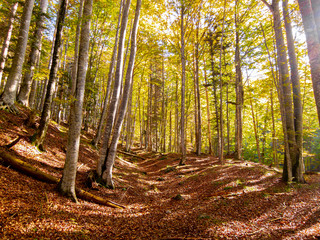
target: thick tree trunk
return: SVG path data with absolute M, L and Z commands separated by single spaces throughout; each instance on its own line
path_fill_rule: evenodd
M 304 166 L 302 155 L 303 149 L 303 122 L 302 101 L 300 87 L 300 81 L 298 67 L 297 59 L 295 51 L 294 40 L 292 32 L 291 21 L 289 13 L 288 4 L 288 0 L 283 0 L 283 11 L 286 33 L 287 45 L 289 57 L 289 61 L 291 74 L 291 81 L 293 94 L 294 116 L 294 120 L 295 136 L 297 149 L 296 158 L 292 160 L 292 164 L 293 178 L 300 183 L 304 183 L 305 181 L 303 176 L 303 172 Z
M 35 0 L 26 0 L 24 6 L 19 33 L 18 41 L 16 47 L 15 52 L 10 71 L 5 87 L 4 91 L 1 96 L 0 101 L 0 105 L 4 105 L 6 107 L 12 108 L 12 110 L 15 110 L 14 103 L 16 99 L 17 90 L 18 90 L 19 81 L 22 70 L 28 39 L 29 30 L 31 19 L 32 12 Z
M 314 18 L 319 16 L 314 16 L 310 0 L 298 0 L 299 5 L 302 18 L 305 32 L 306 36 L 308 52 L 309 59 L 311 71 L 311 75 L 313 84 L 314 95 L 317 108 L 318 118 L 320 125 L 320 42 L 319 37 L 320 33 L 318 33 L 316 23 Z
M 112 171 L 114 162 L 116 155 L 117 147 L 122 125 L 125 115 L 127 108 L 130 92 L 133 80 L 133 72 L 134 64 L 136 53 L 136 46 L 137 32 L 139 24 L 139 20 L 141 5 L 141 0 L 137 0 L 135 15 L 134 22 L 132 30 L 131 45 L 130 56 L 126 76 L 123 94 L 120 105 L 113 131 L 113 134 L 110 146 L 108 150 L 106 165 L 106 169 L 102 174 L 102 180 L 106 183 L 107 187 L 114 188 L 112 177 Z
M 17 1 L 12 5 L 11 9 L 8 26 L 7 32 L 3 43 L 0 58 L 0 90 L 1 90 L 3 85 L 2 78 L 5 65 L 8 53 L 10 43 L 13 29 L 13 25 L 16 13 L 18 6 L 18 1 Z
M 317 30 L 318 36 L 319 43 L 320 41 L 320 1 L 318 0 L 311 0 L 312 9 L 315 22 Z
M 75 96 L 76 86 L 77 77 L 78 65 L 79 46 L 81 26 L 82 21 L 83 9 L 84 0 L 80 0 L 78 14 L 77 25 L 76 30 L 75 43 L 74 56 L 72 68 L 71 77 L 71 93 L 70 91 L 71 96 Z
M 57 19 L 57 28 L 53 52 L 49 78 L 46 93 L 46 95 L 42 112 L 39 127 L 36 133 L 32 138 L 33 145 L 40 147 L 38 148 L 43 149 L 43 144 L 47 131 L 47 130 L 51 116 L 51 106 L 54 92 L 56 87 L 55 87 L 57 79 L 56 79 L 59 66 L 59 54 L 61 46 L 62 32 L 67 8 L 68 0 L 61 0 L 60 7 Z
M 21 86 L 19 94 L 17 98 L 18 102 L 26 106 L 29 106 L 29 97 L 33 80 L 33 77 L 34 71 L 40 58 L 40 53 L 42 42 L 42 38 L 44 27 L 45 15 L 47 11 L 48 4 L 48 0 L 41 0 L 40 5 L 40 9 L 38 13 L 38 18 L 36 24 L 36 28 L 29 58 L 28 67 L 27 71 L 25 73 Z
M 72 102 L 70 110 L 70 120 L 68 136 L 67 150 L 65 163 L 62 177 L 59 183 L 59 189 L 62 193 L 62 194 L 72 198 L 73 200 L 77 202 L 76 194 L 75 189 L 75 185 L 77 166 L 79 152 L 80 140 L 82 121 L 82 112 L 85 88 L 86 75 L 88 64 L 89 43 L 90 37 L 90 23 L 92 12 L 92 8 L 93 0 L 85 0 L 84 4 L 83 13 L 84 18 L 82 22 L 81 32 L 80 39 L 80 44 L 79 46 L 81 50 L 79 53 L 77 77 L 76 85 L 75 100 Z
M 131 0 L 126 0 L 123 11 L 122 16 L 120 35 L 118 46 L 117 64 L 115 76 L 114 87 L 112 96 L 108 111 L 107 117 L 107 121 L 104 133 L 104 137 L 100 152 L 100 157 L 97 166 L 97 173 L 99 177 L 103 178 L 103 173 L 107 168 L 106 164 L 108 153 L 109 144 L 114 123 L 118 106 L 123 69 L 123 51 L 125 40 L 126 31 Z

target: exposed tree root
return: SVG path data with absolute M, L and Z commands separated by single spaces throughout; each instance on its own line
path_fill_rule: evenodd
M 3 149 L 0 149 L 0 157 L 6 164 L 11 166 L 17 170 L 21 171 L 23 173 L 48 183 L 57 184 L 59 183 L 59 179 L 51 175 L 44 172 L 20 159 L 7 152 Z M 122 209 L 126 207 L 124 206 L 119 204 L 92 194 L 79 188 L 76 188 L 76 193 L 79 198 L 99 204 L 115 208 L 119 208 Z
M 18 109 L 13 105 L 15 104 L 7 104 L 2 101 L 0 103 L 0 110 L 7 110 L 11 113 L 15 114 L 19 114 L 20 113 Z

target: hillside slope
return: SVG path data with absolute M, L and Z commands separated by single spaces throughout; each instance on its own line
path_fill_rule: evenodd
M 0 239 L 318 239 L 320 235 L 320 185 L 320 177 L 316 175 L 305 176 L 309 184 L 289 187 L 282 183 L 279 174 L 265 166 L 253 163 L 236 161 L 229 158 L 224 166 L 219 165 L 217 159 L 207 155 L 197 156 L 189 153 L 185 166 L 178 166 L 179 155 L 170 153 L 165 155 L 145 152 L 135 148 L 134 153 L 145 158 L 144 160 L 119 154 L 114 170 L 116 189 L 110 190 L 99 186 L 89 190 L 84 183 L 88 172 L 95 167 L 99 152 L 88 145 L 92 136 L 84 135 L 82 141 L 78 166 L 77 185 L 92 193 L 109 199 L 126 206 L 126 209 L 114 209 L 81 200 L 76 204 L 62 196 L 56 191 L 55 186 L 36 180 L 0 163 Z M 20 140 L 10 151 L 14 155 L 57 177 L 61 176 L 64 162 L 67 128 L 53 123 L 50 127 L 48 136 L 45 143 L 46 152 L 40 152 L 30 144 L 27 137 Z M 23 125 L 29 111 L 21 108 L 21 115 L 17 116 L 0 110 L 0 145 L 3 146 L 9 143 L 19 135 L 30 136 L 36 131 Z

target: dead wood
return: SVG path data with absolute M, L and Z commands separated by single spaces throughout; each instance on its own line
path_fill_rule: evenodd
M 145 160 L 145 158 L 137 155 L 126 152 L 124 151 L 118 150 L 116 151 L 122 154 L 130 156 L 139 158 L 143 160 Z
M 17 170 L 21 171 L 23 173 L 42 181 L 53 184 L 57 184 L 59 183 L 59 179 L 51 175 L 46 173 L 26 162 L 1 149 L 0 150 L 0 158 L 8 165 L 9 165 Z M 79 198 L 99 204 L 115 208 L 119 208 L 122 209 L 126 207 L 106 199 L 100 197 L 83 190 L 79 188 L 76 188 L 76 193 Z

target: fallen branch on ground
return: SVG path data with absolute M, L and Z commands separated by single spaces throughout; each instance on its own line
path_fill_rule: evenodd
M 126 152 L 119 150 L 116 151 L 122 154 L 130 156 L 139 158 L 145 160 L 145 158 L 137 155 Z
M 26 162 L 1 149 L 0 150 L 0 157 L 6 164 L 11 166 L 17 170 L 21 171 L 23 173 L 48 183 L 54 184 L 58 184 L 59 180 L 59 179 L 51 175 L 46 173 Z M 83 190 L 79 188 L 76 188 L 76 193 L 79 198 L 99 204 L 115 208 L 119 208 L 122 209 L 126 207 L 106 199 L 100 197 Z

